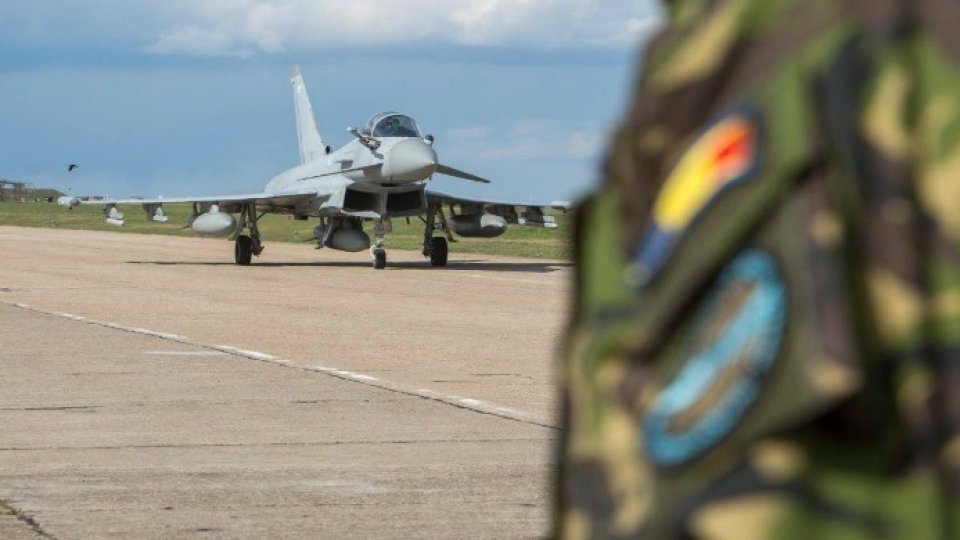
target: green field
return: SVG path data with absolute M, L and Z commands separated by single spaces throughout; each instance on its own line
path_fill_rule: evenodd
M 121 211 L 125 214 L 126 225 L 122 227 L 105 224 L 100 206 L 83 206 L 69 210 L 60 207 L 54 203 L 28 203 L 0 202 L 0 225 L 106 231 L 130 233 L 174 235 L 196 237 L 192 230 L 183 228 L 191 211 L 189 205 L 167 205 L 163 208 L 171 220 L 165 224 L 153 223 L 138 206 L 122 206 Z M 451 246 L 451 252 L 505 255 L 539 258 L 566 259 L 568 254 L 569 215 L 558 214 L 556 218 L 561 228 L 552 230 L 530 227 L 511 226 L 503 236 L 495 239 L 472 239 L 458 238 L 458 242 Z M 318 220 L 296 221 L 290 216 L 267 215 L 259 223 L 264 242 L 303 242 L 311 238 Z M 404 219 L 393 219 L 394 232 L 387 236 L 386 245 L 388 249 L 412 250 L 419 251 L 422 245 L 423 224 L 414 217 L 408 225 Z

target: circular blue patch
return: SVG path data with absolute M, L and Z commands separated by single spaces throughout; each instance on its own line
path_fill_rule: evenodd
M 762 381 L 773 365 L 783 339 L 787 307 L 787 293 L 773 257 L 761 251 L 748 251 L 738 257 L 722 271 L 715 286 L 708 294 L 682 344 L 681 354 L 688 358 L 679 372 L 663 391 L 642 419 L 642 431 L 647 452 L 656 464 L 666 467 L 680 465 L 705 453 L 733 430 L 760 393 Z

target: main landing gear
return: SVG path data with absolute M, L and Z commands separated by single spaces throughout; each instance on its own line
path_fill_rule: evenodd
M 425 221 L 425 228 L 423 246 L 423 255 L 429 258 L 432 266 L 437 267 L 442 267 L 447 265 L 448 259 L 448 241 L 453 242 L 455 241 L 450 233 L 447 229 L 443 213 L 442 207 L 438 205 L 430 205 L 427 210 L 427 215 Z M 434 236 L 434 232 L 441 230 L 445 236 Z
M 237 228 L 237 234 L 235 242 L 235 260 L 236 264 L 246 266 L 251 264 L 253 256 L 259 256 L 262 252 L 264 248 L 261 242 L 260 235 L 257 225 L 260 216 L 256 215 L 256 209 L 254 203 L 247 203 L 242 207 Z M 244 229 L 248 230 L 248 234 L 244 234 Z
M 441 236 L 431 238 L 431 248 L 429 254 L 431 265 L 435 267 L 441 267 L 446 266 L 448 258 L 448 246 L 447 239 Z
M 253 240 L 250 236 L 244 235 L 237 236 L 235 243 L 235 260 L 236 264 L 245 266 L 251 264 L 253 253 Z

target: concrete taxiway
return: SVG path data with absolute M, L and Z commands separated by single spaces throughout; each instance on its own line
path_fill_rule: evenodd
M 560 262 L 453 254 L 449 269 L 432 269 L 415 253 L 391 252 L 391 269 L 373 271 L 366 257 L 312 250 L 308 246 L 272 244 L 252 268 L 232 265 L 232 245 L 223 241 L 93 232 L 0 227 L 0 367 L 0 538 L 53 535 L 59 538 L 207 536 L 214 537 L 533 537 L 547 534 L 552 444 L 556 437 L 554 354 L 564 321 L 570 268 Z

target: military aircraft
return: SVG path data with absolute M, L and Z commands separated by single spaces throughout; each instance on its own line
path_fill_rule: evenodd
M 81 204 L 103 205 L 107 223 L 123 226 L 125 218 L 116 205 L 140 204 L 153 221 L 166 222 L 162 204 L 186 203 L 194 205 L 188 225 L 201 236 L 231 238 L 235 243 L 235 263 L 247 265 L 264 250 L 257 223 L 267 213 L 287 214 L 298 220 L 320 218 L 313 235 L 318 247 L 351 252 L 370 250 L 374 269 L 384 269 L 387 263 L 384 238 L 392 229 L 392 218 L 419 218 L 424 222 L 423 253 L 433 266 L 446 266 L 448 257 L 448 241 L 455 241 L 453 236 L 493 238 L 502 235 L 510 224 L 550 228 L 557 228 L 554 218 L 544 213 L 545 205 L 488 201 L 456 197 L 425 189 L 433 175 L 442 174 L 473 182 L 490 183 L 486 179 L 440 163 L 434 147 L 434 137 L 423 133 L 411 117 L 393 112 L 374 115 L 363 129 L 347 128 L 354 140 L 334 151 L 320 135 L 301 72 L 295 66 L 291 80 L 293 90 L 301 164 L 277 175 L 258 193 L 201 197 L 81 201 L 73 198 L 63 206 L 71 207 Z M 372 222 L 373 243 L 363 227 Z

